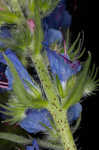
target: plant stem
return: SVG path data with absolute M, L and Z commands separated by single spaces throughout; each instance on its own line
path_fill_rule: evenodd
M 55 125 L 56 125 L 57 131 L 59 135 L 60 139 L 61 137 L 61 142 L 64 148 L 64 150 L 77 150 L 73 139 L 71 131 L 69 125 L 66 114 L 66 110 L 62 109 L 58 96 L 58 92 L 57 94 L 56 89 L 54 86 L 54 85 L 51 80 L 47 69 L 45 64 L 44 63 L 42 56 L 40 54 L 38 55 L 33 55 L 32 58 L 35 65 L 35 67 L 39 76 L 41 83 L 42 84 L 49 103 L 47 108 L 53 117 Z

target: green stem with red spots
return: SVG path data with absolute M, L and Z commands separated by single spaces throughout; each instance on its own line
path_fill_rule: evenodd
M 69 125 L 66 114 L 66 110 L 63 109 L 61 104 L 60 103 L 59 99 L 58 94 L 56 91 L 56 89 L 50 78 L 48 71 L 45 64 L 44 65 L 44 60 L 42 59 L 44 59 L 40 54 L 38 55 L 32 56 L 32 59 L 35 65 L 35 67 L 39 76 L 41 83 L 43 87 L 48 100 L 48 104 L 47 108 L 48 110 L 51 114 L 54 120 L 54 122 L 56 126 L 58 134 L 61 140 L 61 142 L 64 148 L 64 150 L 77 150 L 73 139 L 71 131 Z

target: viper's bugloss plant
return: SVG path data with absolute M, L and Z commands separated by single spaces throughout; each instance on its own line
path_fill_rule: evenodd
M 2 119 L 2 124 L 6 122 L 11 126 L 18 125 L 17 129 L 24 129 L 25 133 L 21 136 L 15 133 L 6 132 L 8 133 L 0 132 L 0 139 L 9 140 L 18 144 L 15 148 L 21 147 L 22 149 L 31 150 L 38 150 L 41 148 L 48 148 L 56 150 L 77 150 L 76 146 L 73 139 L 73 134 L 79 126 L 81 118 L 82 106 L 80 103 L 81 98 L 93 94 L 98 88 L 99 80 L 96 80 L 97 73 L 97 69 L 95 70 L 95 64 L 90 71 L 91 58 L 91 54 L 88 50 L 88 55 L 85 62 L 81 62 L 80 58 L 82 57 L 86 49 L 82 47 L 83 41 L 82 37 L 82 33 L 79 33 L 73 44 L 70 43 L 69 32 L 70 34 L 68 27 L 70 26 L 72 17 L 66 9 L 64 0 L 20 0 L 1 0 L 2 4 L 2 8 L 0 5 L 0 116 Z M 27 70 L 27 66 L 32 68 L 36 70 L 36 73 L 39 80 L 39 84 L 33 77 L 34 73 L 30 75 Z M 46 137 L 46 139 L 41 139 L 34 136 L 39 133 L 42 132 Z M 61 29 L 66 29 L 66 37 Z M 74 126 L 73 125 L 74 122 L 76 122 Z M 27 136 L 24 134 L 27 133 Z

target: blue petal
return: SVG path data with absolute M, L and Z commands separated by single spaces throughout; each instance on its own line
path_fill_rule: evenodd
M 48 29 L 48 31 L 45 31 L 45 40 L 44 41 L 47 45 L 48 43 L 48 46 L 54 43 L 55 42 L 59 43 L 57 44 L 61 44 L 61 43 L 63 39 L 62 33 L 58 30 L 54 29 Z
M 0 37 L 5 38 L 11 38 L 11 34 L 9 29 L 5 27 L 1 27 L 0 30 Z
M 19 123 L 19 124 L 23 129 L 30 133 L 34 133 L 35 134 L 41 131 L 43 132 L 47 130 L 39 123 L 41 122 L 50 128 L 52 128 L 51 126 L 48 118 L 52 119 L 52 118 L 49 112 L 45 109 L 41 109 L 39 110 L 35 109 L 32 109 L 28 110 L 27 116 Z M 69 123 L 72 123 L 73 121 L 78 119 L 82 110 L 82 107 L 80 103 L 75 104 L 74 106 L 70 107 L 67 113 Z
M 68 117 L 68 121 L 71 123 L 73 121 L 78 119 L 82 111 L 82 105 L 79 103 L 75 104 L 74 106 L 70 107 L 67 113 Z
M 15 66 L 17 73 L 18 71 L 19 76 L 23 83 L 25 88 L 28 90 L 28 87 L 24 81 L 25 80 L 29 82 L 34 86 L 33 82 L 32 82 L 30 77 L 28 73 L 17 57 L 14 53 L 15 52 L 13 52 L 9 49 L 8 48 L 5 52 L 5 53 L 10 60 L 11 60 L 14 65 L 14 68 Z M 12 72 L 11 74 L 10 69 L 8 66 L 5 72 L 7 79 L 8 79 L 8 83 L 9 85 L 7 90 L 11 90 L 12 89 L 13 79 Z M 3 56 L 1 52 L 0 55 L 0 62 L 4 63 L 5 65 L 6 63 L 6 61 L 5 61 Z
M 11 35 L 10 30 L 5 27 L 1 27 L 0 30 L 0 37 L 3 38 L 11 38 Z M 0 42 L 0 47 L 4 48 L 5 47 L 3 42 Z
M 75 67 L 77 68 L 74 68 L 72 67 L 73 63 L 72 63 L 67 59 L 65 60 L 62 56 L 58 54 L 54 51 L 51 50 L 47 47 L 46 47 L 48 59 L 49 59 L 50 66 L 53 73 L 53 74 L 57 74 L 60 80 L 61 81 L 65 81 L 69 79 L 69 77 L 70 77 L 78 72 L 81 68 L 80 64 L 77 64 L 79 65 Z
M 31 109 L 31 110 L 27 115 L 27 117 L 22 120 L 19 124 L 20 126 L 30 133 L 37 133 L 41 131 L 45 131 L 46 129 L 39 123 L 41 122 L 48 126 L 50 129 L 51 127 L 49 119 L 48 121 L 49 116 L 51 119 L 51 116 L 49 112 L 45 109 L 39 109 L 41 110 L 35 109 Z

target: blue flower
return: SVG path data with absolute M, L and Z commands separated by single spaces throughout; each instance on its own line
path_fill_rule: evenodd
M 3 38 L 11 38 L 11 34 L 9 29 L 5 26 L 1 26 L 3 27 L 0 27 L 0 37 Z M 0 47 L 4 47 L 4 43 L 2 42 L 0 42 Z
M 46 28 L 47 25 L 47 28 L 52 28 L 59 29 L 60 27 L 65 28 L 69 27 L 71 23 L 72 19 L 71 15 L 69 13 L 66 9 L 65 4 L 66 2 L 63 0 L 61 0 L 57 6 L 50 15 L 44 18 L 43 21 L 44 28 Z
M 11 52 L 13 51 L 8 48 L 5 52 L 5 53 L 10 60 L 11 60 L 14 65 L 14 68 L 15 66 L 17 73 L 18 71 L 19 76 L 23 83 L 25 88 L 28 90 L 28 87 L 24 81 L 25 80 L 32 84 L 34 86 L 33 82 L 32 82 L 30 77 L 28 73 L 22 64 L 17 57 L 14 52 Z M 12 89 L 13 79 L 12 72 L 11 74 L 10 69 L 8 66 L 5 72 L 5 74 L 8 80 L 8 86 L 7 90 L 11 90 Z M 1 52 L 0 54 L 0 62 L 6 64 L 6 62 Z
M 82 105 L 79 103 L 75 104 L 74 106 L 70 107 L 67 113 L 68 119 L 68 120 L 71 124 L 73 121 L 78 119 L 82 111 Z
M 72 62 L 67 58 L 60 54 L 59 54 L 55 51 L 50 50 L 47 46 L 46 48 L 47 54 L 49 61 L 51 69 L 53 73 L 53 74 L 57 74 L 61 82 L 66 81 L 73 75 L 80 71 L 81 67 L 78 61 L 76 62 Z
M 26 150 L 39 150 L 39 147 L 35 138 L 32 143 L 32 146 L 26 146 Z
M 1 33 L 0 31 L 0 36 L 3 38 L 11 38 L 10 28 L 9 30 L 7 26 L 1 26 L 0 29 Z
M 51 116 L 49 112 L 45 109 L 29 109 L 29 111 L 28 109 L 26 113 L 27 115 L 19 124 L 20 126 L 28 132 L 31 133 L 35 133 L 35 134 L 41 131 L 46 131 L 46 129 L 39 123 L 42 123 L 49 127 L 50 128 L 51 128 L 50 121 L 47 119 L 52 117 Z
M 19 124 L 23 129 L 30 133 L 34 133 L 35 134 L 41 131 L 44 131 L 42 132 L 46 131 L 46 127 L 45 129 L 41 124 L 42 123 L 49 127 L 50 128 L 52 128 L 50 122 L 48 118 L 50 118 L 52 121 L 52 116 L 50 114 L 47 109 L 29 109 L 28 111 L 27 109 L 26 116 Z M 80 114 L 82 111 L 82 107 L 80 103 L 75 104 L 74 106 L 70 107 L 67 113 L 67 115 L 69 123 L 72 123 L 73 121 L 78 119 L 80 115 Z

